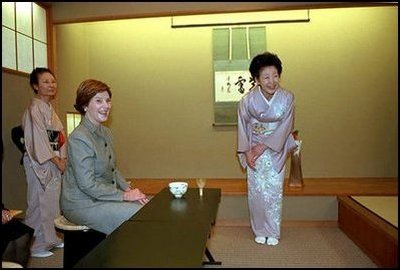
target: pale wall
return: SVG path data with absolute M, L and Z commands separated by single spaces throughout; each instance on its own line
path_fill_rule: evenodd
M 112 87 L 114 107 L 109 125 L 114 132 L 118 164 L 123 174 L 129 178 L 209 177 L 214 178 L 244 178 L 235 157 L 236 127 L 212 128 L 213 114 L 211 52 L 211 30 L 207 28 L 170 29 L 168 18 L 65 25 L 56 26 L 57 75 L 59 84 L 59 115 L 65 122 L 65 111 L 72 111 L 76 87 L 83 80 L 90 77 L 105 81 Z M 311 23 L 267 25 L 267 47 L 280 55 L 284 65 L 283 84 L 296 94 L 296 125 L 304 141 L 303 158 L 303 172 L 305 177 L 397 177 L 398 148 L 397 131 L 398 89 L 397 72 L 398 46 L 397 7 L 311 10 Z M 5 151 L 2 175 L 2 200 L 8 207 L 25 208 L 26 187 L 23 169 L 19 164 L 20 155 L 10 138 L 10 128 L 19 123 L 24 109 L 32 95 L 27 78 L 2 72 L 2 133 Z M 329 219 L 336 214 L 328 197 L 324 201 L 316 197 L 313 201 L 303 198 L 311 214 L 303 213 L 305 218 L 316 219 L 315 215 Z M 244 198 L 225 197 L 219 212 L 221 218 L 247 215 Z M 284 217 L 300 219 L 290 205 L 297 204 L 298 198 L 292 198 L 284 203 Z M 322 210 L 316 208 L 315 200 L 319 200 Z M 237 203 L 243 210 L 235 213 Z
M 236 140 L 236 127 L 213 128 L 213 88 L 211 28 L 195 28 L 171 29 L 169 17 L 61 25 L 55 27 L 61 112 L 72 111 L 77 86 L 83 79 L 92 78 L 104 81 L 110 85 L 113 92 L 112 118 L 108 124 L 114 132 L 118 166 L 127 178 L 171 178 L 175 177 L 244 178 L 235 154 Z M 267 48 L 281 57 L 284 68 L 281 83 L 296 95 L 296 115 L 295 128 L 300 130 L 300 135 L 303 140 L 303 177 L 393 177 L 397 175 L 397 7 L 376 7 L 372 8 L 310 9 L 311 23 L 267 24 Z
M 23 167 L 20 163 L 21 154 L 17 148 L 13 143 L 11 139 L 11 128 L 21 123 L 22 114 L 30 99 L 33 95 L 33 92 L 29 86 L 29 81 L 28 77 L 15 75 L 2 72 L 2 136 L 4 148 L 4 159 L 2 163 L 2 202 L 4 202 L 5 206 L 11 208 L 25 209 L 26 203 L 26 184 L 25 175 Z

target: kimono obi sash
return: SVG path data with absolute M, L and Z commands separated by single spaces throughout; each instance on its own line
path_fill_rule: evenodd
M 278 124 L 278 122 L 256 122 L 251 125 L 253 134 L 260 135 L 269 135 L 277 128 Z

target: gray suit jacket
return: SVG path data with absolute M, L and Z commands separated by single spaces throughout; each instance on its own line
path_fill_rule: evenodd
M 61 198 L 61 204 L 62 210 L 74 210 L 84 208 L 93 207 L 106 201 L 123 201 L 123 191 L 127 190 L 129 185 L 116 168 L 115 156 L 112 145 L 111 131 L 106 127 L 101 125 L 97 127 L 92 124 L 86 117 L 83 117 L 81 122 L 75 130 L 69 135 L 67 147 L 68 161 L 66 170 L 64 174 Z

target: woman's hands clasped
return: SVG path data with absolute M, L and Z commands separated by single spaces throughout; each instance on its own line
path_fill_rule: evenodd
M 137 188 L 130 188 L 124 192 L 123 197 L 124 201 L 137 201 L 143 205 L 146 204 L 149 200 L 144 193 L 143 193 Z
M 67 160 L 65 158 L 61 158 L 57 156 L 54 156 L 51 160 L 57 167 L 60 171 L 62 175 L 63 174 L 66 168 L 66 166 Z
M 2 224 L 4 224 L 8 222 L 13 218 L 9 210 L 5 209 L 2 209 Z
M 249 151 L 245 152 L 245 153 L 247 164 L 251 169 L 256 170 L 255 165 L 256 160 L 263 154 L 267 147 L 266 145 L 260 143 L 252 147 Z

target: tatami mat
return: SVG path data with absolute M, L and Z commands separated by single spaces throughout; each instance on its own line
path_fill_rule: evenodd
M 365 207 L 393 225 L 398 229 L 398 196 L 351 196 L 352 200 L 353 199 Z

